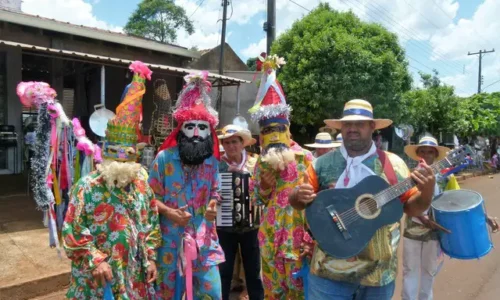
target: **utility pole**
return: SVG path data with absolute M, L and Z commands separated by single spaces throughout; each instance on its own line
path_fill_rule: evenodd
M 226 30 L 227 9 L 228 1 L 230 0 L 222 0 L 223 10 L 222 25 L 221 36 L 220 53 L 219 70 L 219 74 L 222 75 L 224 74 L 224 50 L 225 46 Z M 219 113 L 220 114 L 221 113 L 222 95 L 222 80 L 219 84 L 218 93 L 218 97 L 216 105 L 216 109 Z
M 276 37 L 276 0 L 267 0 L 268 7 L 267 8 L 267 22 L 264 23 L 264 31 L 266 31 L 267 35 L 267 42 L 266 53 L 269 55 L 271 51 L 271 47 Z
M 480 52 L 472 53 L 468 52 L 468 55 L 479 55 L 479 64 L 478 81 L 478 94 L 481 93 L 482 79 L 482 58 L 484 54 L 491 53 L 495 52 L 495 49 L 493 49 L 489 51 L 483 50 L 478 51 Z

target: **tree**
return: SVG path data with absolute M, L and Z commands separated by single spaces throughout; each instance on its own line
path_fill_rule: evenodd
M 256 66 L 257 68 L 256 62 L 258 58 L 254 57 L 256 58 L 248 58 L 246 63 L 247 67 L 248 65 L 249 71 L 256 71 Z
M 464 100 L 462 105 L 463 107 L 463 117 L 467 122 L 467 127 L 462 131 L 462 135 L 473 136 L 477 135 L 488 136 L 496 136 L 500 135 L 500 92 L 496 92 L 491 94 L 483 93 L 474 95 Z
M 280 71 L 278 77 L 285 91 L 288 101 L 292 107 L 292 133 L 296 132 L 314 134 L 314 129 L 324 125 L 323 120 L 327 118 L 337 118 L 341 116 L 345 102 L 352 99 L 359 98 L 369 101 L 374 107 L 376 117 L 388 117 L 397 122 L 400 118 L 401 102 L 401 95 L 411 88 L 411 77 L 408 71 L 408 63 L 403 49 L 398 43 L 397 36 L 378 24 L 365 23 L 351 12 L 343 13 L 332 10 L 328 4 L 320 4 L 316 9 L 302 19 L 294 23 L 292 27 L 278 38 L 273 44 L 271 52 L 285 58 L 286 64 Z
M 406 110 L 401 114 L 406 123 L 414 127 L 417 134 L 421 133 L 428 132 L 437 137 L 440 132 L 459 133 L 466 131 L 469 126 L 466 116 L 466 101 L 456 96 L 453 87 L 442 84 L 438 77 L 438 72 L 435 70 L 433 75 L 429 74 L 420 73 L 421 78 L 424 88 L 415 89 L 404 94 L 403 99 L 403 106 Z
M 184 8 L 176 5 L 173 0 L 143 0 L 129 19 L 124 29 L 125 33 L 152 39 L 164 43 L 175 42 L 177 37 L 177 30 L 183 28 L 191 35 L 194 31 L 194 27 L 192 23 L 186 15 Z

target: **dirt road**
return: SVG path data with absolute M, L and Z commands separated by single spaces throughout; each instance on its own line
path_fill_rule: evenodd
M 439 300 L 495 300 L 500 299 L 500 249 L 493 249 L 488 255 L 478 260 L 472 260 L 466 261 L 446 258 L 444 265 L 436 281 L 434 291 L 434 299 Z M 486 176 L 471 178 L 460 184 L 462 189 L 469 189 L 479 192 L 485 200 L 489 215 L 500 217 L 500 173 L 490 178 Z M 402 283 L 401 266 L 401 258 L 400 261 L 399 274 L 397 279 L 396 290 L 393 299 L 397 300 L 401 299 L 401 287 Z M 64 299 L 64 294 L 62 292 L 38 298 L 36 300 L 55 300 Z M 500 233 L 492 235 L 494 245 L 500 248 Z M 402 247 L 399 248 L 401 254 Z
M 478 260 L 461 260 L 446 258 L 443 267 L 436 280 L 434 288 L 434 299 L 439 300 L 443 299 L 464 300 L 495 300 L 500 299 L 500 249 L 500 233 L 492 234 L 492 239 L 497 248 L 492 250 L 488 255 Z M 489 215 L 500 217 L 500 173 L 490 178 L 486 176 L 477 177 L 468 179 L 459 185 L 464 189 L 468 189 L 476 191 L 480 193 L 485 201 Z M 401 299 L 401 288 L 402 284 L 401 263 L 400 264 L 395 295 L 393 299 Z

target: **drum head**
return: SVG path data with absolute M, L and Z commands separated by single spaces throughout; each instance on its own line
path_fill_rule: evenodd
M 478 193 L 474 191 L 468 190 L 453 190 L 449 191 L 446 191 L 436 197 L 433 201 L 431 205 L 434 209 L 441 211 L 452 212 L 456 212 L 471 209 L 481 204 L 482 200 L 482 196 Z

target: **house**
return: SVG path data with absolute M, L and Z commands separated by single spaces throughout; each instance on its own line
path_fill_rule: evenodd
M 119 102 L 124 88 L 131 80 L 127 65 L 136 60 L 140 60 L 149 65 L 153 72 L 153 77 L 146 87 L 152 92 L 155 80 L 162 79 L 166 81 L 170 95 L 174 101 L 183 84 L 183 76 L 194 70 L 187 68 L 192 61 L 201 58 L 199 53 L 176 45 L 166 44 L 134 36 L 67 23 L 22 13 L 15 10 L 0 8 L 0 125 L 13 125 L 18 136 L 18 146 L 5 149 L 0 148 L 0 173 L 19 173 L 23 168 L 23 161 L 26 161 L 23 132 L 26 120 L 33 120 L 35 112 L 23 108 L 16 94 L 16 86 L 21 81 L 46 81 L 56 90 L 59 100 L 68 116 L 80 119 L 90 138 L 94 138 L 88 126 L 88 120 L 96 104 L 105 104 L 106 108 L 114 111 Z M 209 77 L 214 87 L 245 84 L 250 81 L 210 73 Z M 147 132 L 150 126 L 153 107 L 153 93 L 146 93 L 143 102 L 143 129 Z
M 234 86 L 230 86 L 222 88 L 222 97 L 220 105 L 220 124 L 223 126 L 230 124 L 238 113 L 245 118 L 249 126 L 248 127 L 254 136 L 259 135 L 259 131 L 258 124 L 252 123 L 249 116 L 248 111 L 254 104 L 258 89 L 257 83 L 247 84 Z M 247 66 L 235 52 L 227 42 L 224 49 L 224 74 L 228 76 L 239 78 L 249 81 L 255 81 L 260 80 L 261 74 L 254 71 L 249 71 Z M 193 61 L 189 66 L 195 69 L 200 69 L 209 70 L 213 72 L 218 72 L 220 59 L 220 45 L 212 49 L 204 50 L 199 51 L 201 56 Z M 213 89 L 211 95 L 213 99 L 219 99 L 218 89 Z

